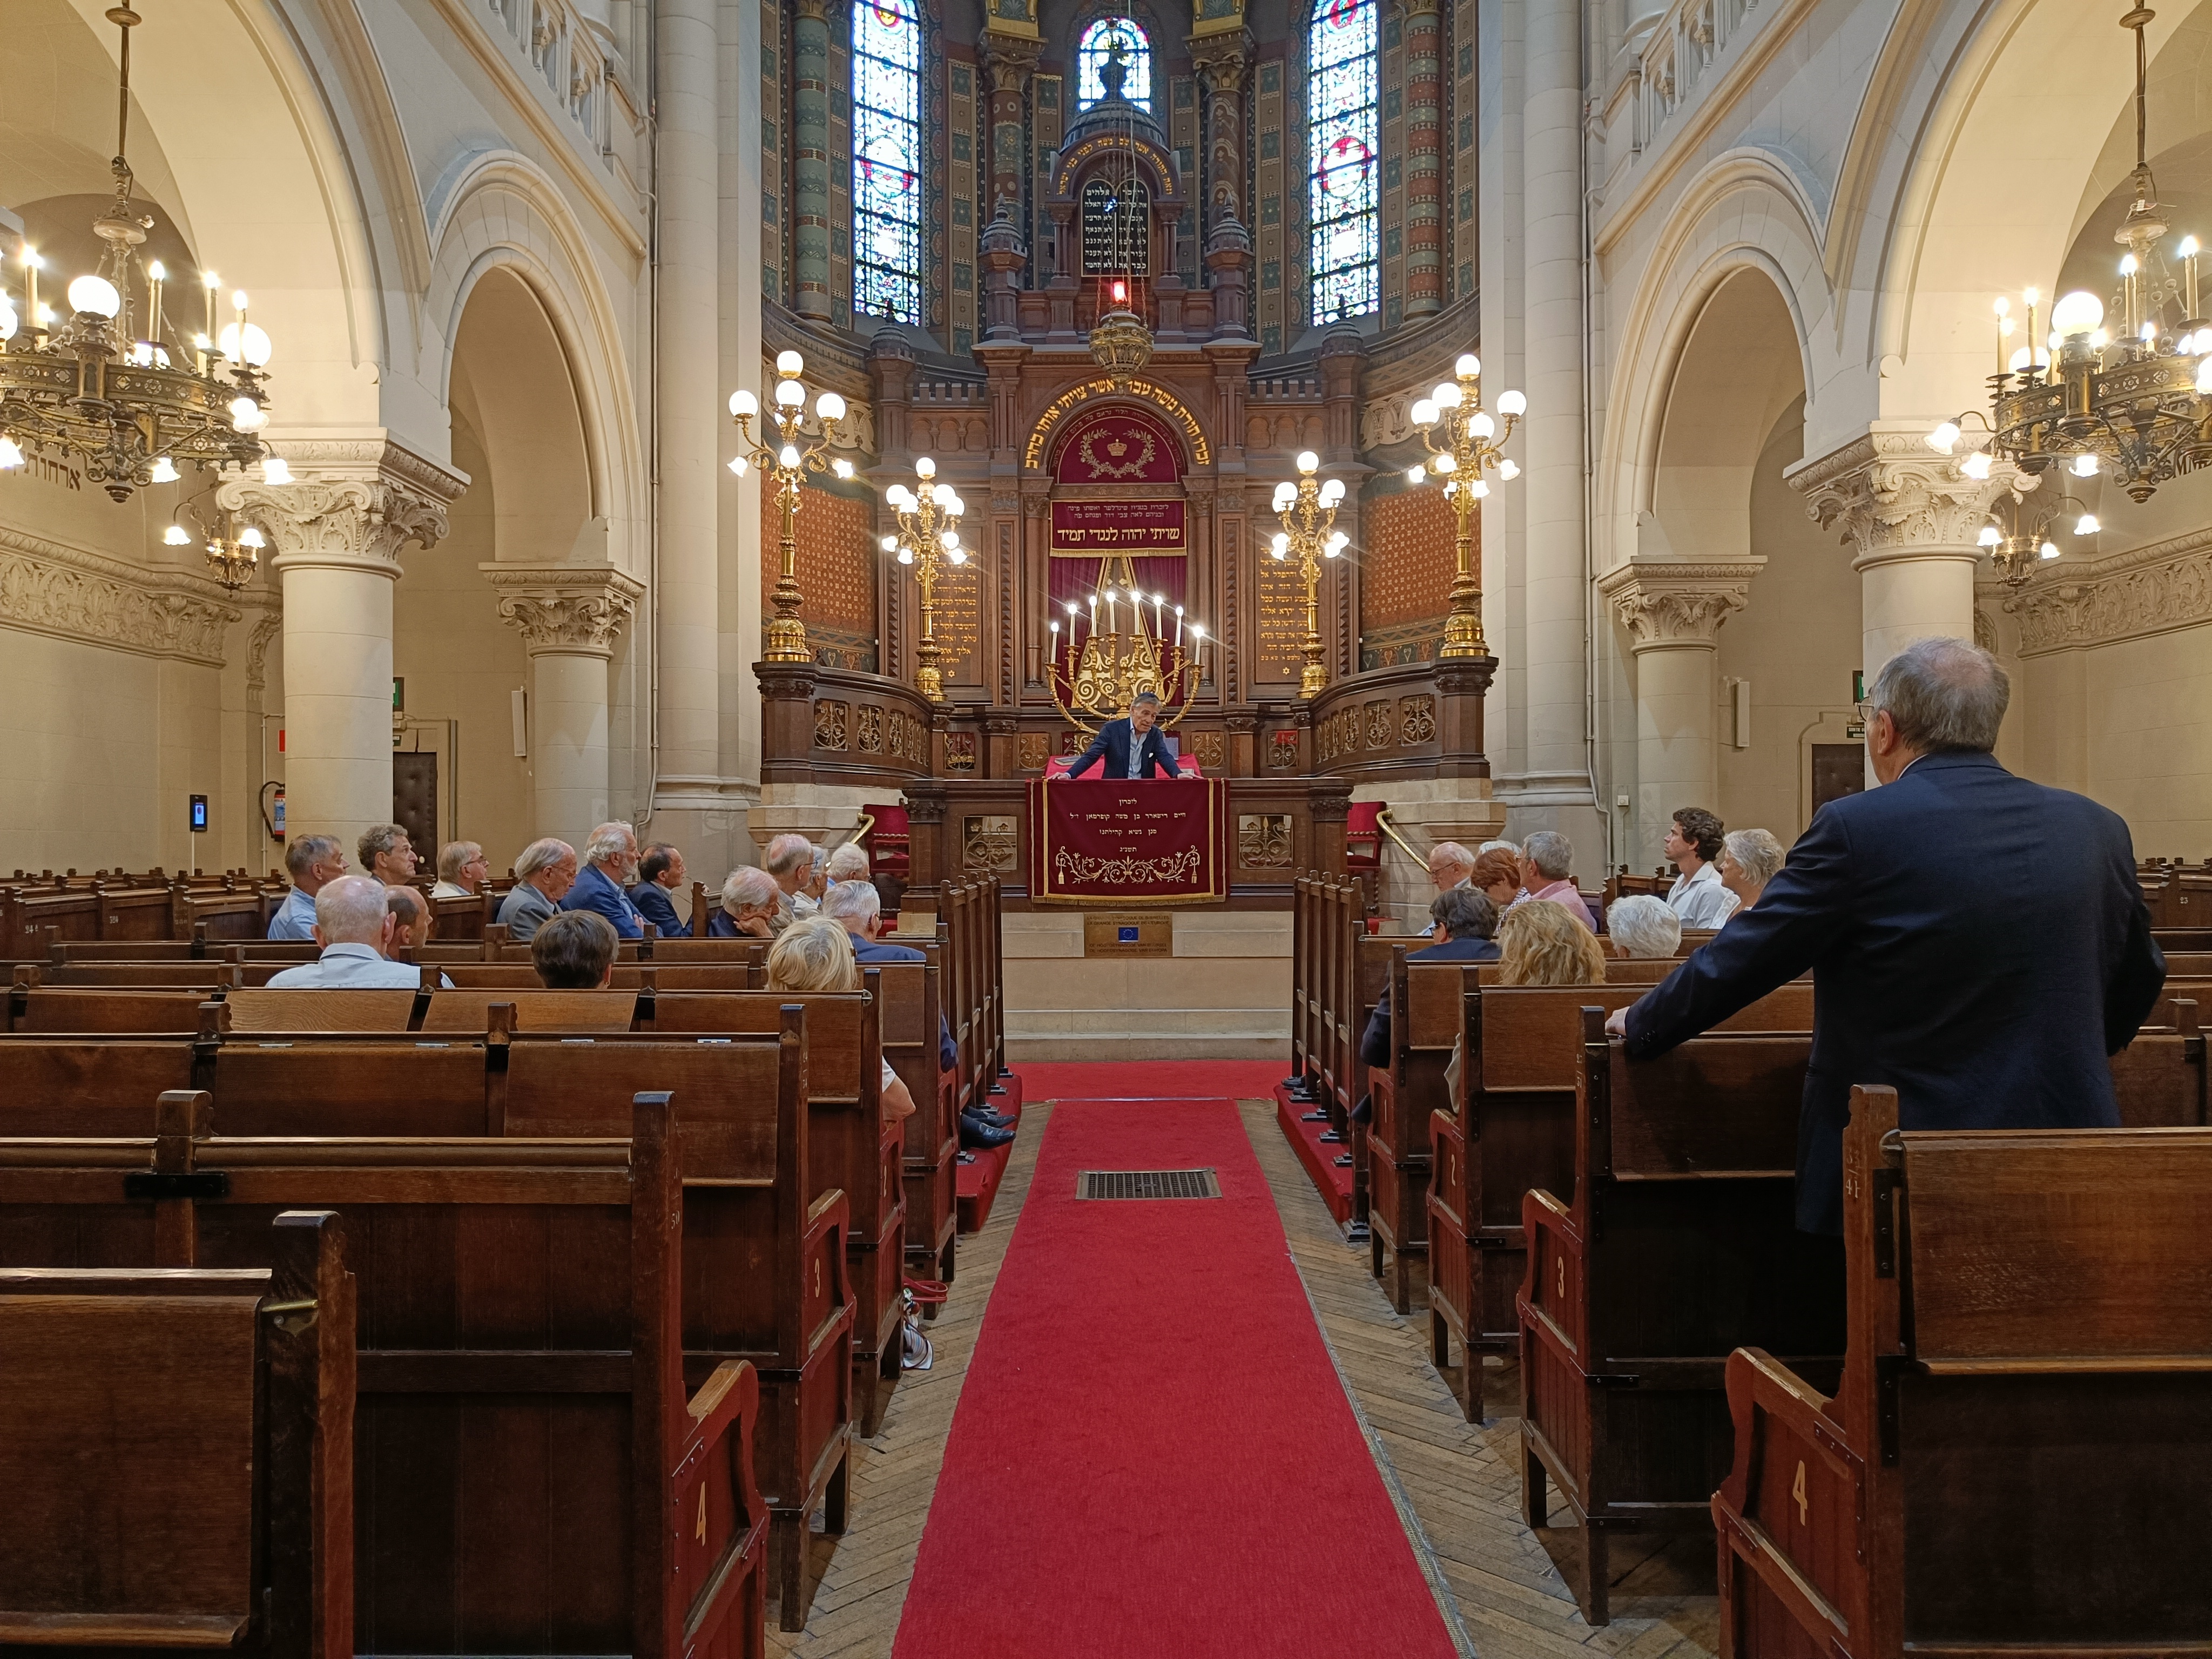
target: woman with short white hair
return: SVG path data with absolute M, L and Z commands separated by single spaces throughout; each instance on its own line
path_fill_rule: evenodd
M 1635 959 L 1659 959 L 1674 957 L 1680 945 L 1681 930 L 1679 915 L 1662 899 L 1649 894 L 1625 896 L 1608 908 L 1606 914 L 1607 938 L 1613 957 Z
M 847 842 L 830 854 L 826 868 L 829 879 L 832 884 L 853 880 L 866 881 L 870 878 L 871 867 L 866 850 L 858 842 Z
M 1738 899 L 1734 915 L 1749 909 L 1784 863 L 1787 853 L 1777 837 L 1763 828 L 1735 830 L 1725 836 L 1718 864 L 1721 884 Z

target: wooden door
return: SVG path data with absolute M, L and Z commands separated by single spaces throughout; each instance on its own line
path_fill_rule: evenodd
M 419 870 L 434 872 L 439 848 L 437 755 L 436 751 L 397 751 L 392 755 L 393 798 L 392 821 L 406 830 L 417 856 Z
M 1865 749 L 1862 744 L 1815 744 L 1812 745 L 1812 804 L 1814 815 L 1829 801 L 1863 792 L 1865 787 Z

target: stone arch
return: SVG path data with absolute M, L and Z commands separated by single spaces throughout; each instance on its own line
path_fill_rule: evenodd
M 455 351 L 465 313 L 477 286 L 494 270 L 527 286 L 556 343 L 574 389 L 590 484 L 591 515 L 607 523 L 607 556 L 632 573 L 645 531 L 637 415 L 624 367 L 629 356 L 605 289 L 598 278 L 582 230 L 554 182 L 526 157 L 496 151 L 471 157 L 434 194 L 438 208 L 431 285 L 425 300 L 424 354 L 432 369 L 425 375 L 442 405 L 449 401 Z

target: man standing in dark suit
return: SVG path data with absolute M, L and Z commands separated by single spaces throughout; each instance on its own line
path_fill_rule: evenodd
M 1905 648 L 1881 668 L 1863 710 L 1877 788 L 1825 805 L 1759 900 L 1659 986 L 1607 1023 L 1634 1060 L 1652 1057 L 1708 1029 L 1808 968 L 1815 976 L 1815 1026 L 1798 1133 L 1797 1226 L 1808 1234 L 1842 1231 L 1841 1143 L 1853 1085 L 1893 1086 L 1905 1129 L 2115 1127 L 2118 1115 L 2106 1057 L 2125 1047 L 2155 1003 L 2166 975 L 2136 875 L 2130 833 L 2118 816 L 2085 798 L 2010 775 L 1991 753 L 2008 700 L 2008 679 L 1991 655 L 1960 639 L 1927 639 Z
M 1148 690 L 1137 692 L 1128 717 L 1105 723 L 1084 754 L 1068 767 L 1067 777 L 1078 777 L 1095 762 L 1103 758 L 1103 780 L 1152 778 L 1158 770 L 1170 777 L 1180 776 L 1177 763 L 1156 726 L 1162 707 L 1157 693 Z

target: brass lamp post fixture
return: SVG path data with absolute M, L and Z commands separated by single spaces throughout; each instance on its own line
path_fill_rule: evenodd
M 936 463 L 926 455 L 915 462 L 920 488 L 911 491 L 902 483 L 892 483 L 884 494 L 896 514 L 899 532 L 882 537 L 881 547 L 902 566 L 914 566 L 920 587 L 921 631 L 916 651 L 915 688 L 931 702 L 945 702 L 939 646 L 934 639 L 935 586 L 944 562 L 963 565 L 968 556 L 959 543 L 957 524 L 965 505 L 951 486 L 935 483 Z
M 91 227 L 106 247 L 95 270 L 76 276 L 63 290 L 70 314 L 63 320 L 40 297 L 40 275 L 46 262 L 27 241 L 14 252 L 23 304 L 0 285 L 0 471 L 22 466 L 27 448 L 70 455 L 118 503 L 141 487 L 177 480 L 179 462 L 200 466 L 250 464 L 266 454 L 264 371 L 272 349 L 265 330 L 248 321 L 248 295 L 238 291 L 228 296 L 231 321 L 218 325 L 221 281 L 214 272 L 204 270 L 204 330 L 186 337 L 180 307 L 164 314 L 164 266 L 138 255 L 156 221 L 131 199 L 136 179 L 126 158 L 131 29 L 142 21 L 128 4 L 116 4 L 106 15 L 121 31 L 118 144 L 111 164 L 115 197 Z M 133 280 L 146 299 L 142 315 Z
M 1954 454 L 1967 419 L 1980 419 L 1989 433 L 1988 449 L 1970 449 L 1960 460 L 1968 477 L 1987 477 L 1993 452 L 2034 476 L 2061 466 L 2082 477 L 2107 468 L 2134 501 L 2145 501 L 2160 483 L 2212 463 L 2212 329 L 2199 282 L 2199 240 L 2188 235 L 2176 246 L 2179 271 L 2169 268 L 2159 247 L 2169 228 L 2147 159 L 2147 52 L 2143 31 L 2155 14 L 2138 4 L 2118 21 L 2135 34 L 2137 161 L 2131 178 L 2135 199 L 2112 239 L 2124 248 L 2111 305 L 2083 289 L 2063 295 L 2050 307 L 2047 338 L 2039 340 L 2039 291 L 2025 290 L 2026 343 L 2015 349 L 2009 344 L 2014 326 L 2010 295 L 1995 299 L 1996 362 L 1987 416 L 1976 410 L 1938 424 L 1927 436 L 1930 449 Z
M 1299 696 L 1310 700 L 1328 684 L 1319 629 L 1318 590 L 1324 559 L 1335 559 L 1349 542 L 1348 535 L 1334 528 L 1337 507 L 1346 492 L 1341 479 L 1316 480 L 1320 458 L 1309 450 L 1297 456 L 1299 480 L 1278 483 L 1273 502 L 1283 528 L 1273 537 L 1271 555 L 1279 562 L 1296 556 L 1305 584 L 1306 629 Z
M 1435 473 L 1455 513 L 1455 572 L 1449 592 L 1449 611 L 1439 658 L 1480 658 L 1489 654 L 1482 630 L 1480 582 L 1474 542 L 1480 500 L 1490 493 L 1485 472 L 1495 469 L 1502 481 L 1517 477 L 1520 467 L 1500 453 L 1526 409 L 1525 395 L 1510 389 L 1497 400 L 1504 429 L 1481 405 L 1480 359 L 1473 353 L 1460 356 L 1455 363 L 1455 381 L 1437 384 L 1430 398 L 1414 402 L 1410 413 L 1431 459 L 1408 470 L 1408 481 L 1419 486 Z
M 826 451 L 840 443 L 837 425 L 846 414 L 845 400 L 836 392 L 823 390 L 814 401 L 821 434 L 819 441 L 800 447 L 806 394 L 799 378 L 805 368 L 800 352 L 786 349 L 775 359 L 778 380 L 773 393 L 772 434 L 764 428 L 763 441 L 755 441 L 750 422 L 762 410 L 754 392 L 742 387 L 732 393 L 728 406 L 744 447 L 728 465 L 741 478 L 750 465 L 758 465 L 775 483 L 781 515 L 780 574 L 771 596 L 774 614 L 768 626 L 764 662 L 805 663 L 812 659 L 803 622 L 798 613 L 804 599 L 795 580 L 795 520 L 805 473 L 830 471 L 842 481 L 852 479 L 854 470 L 849 459 L 828 457 Z

